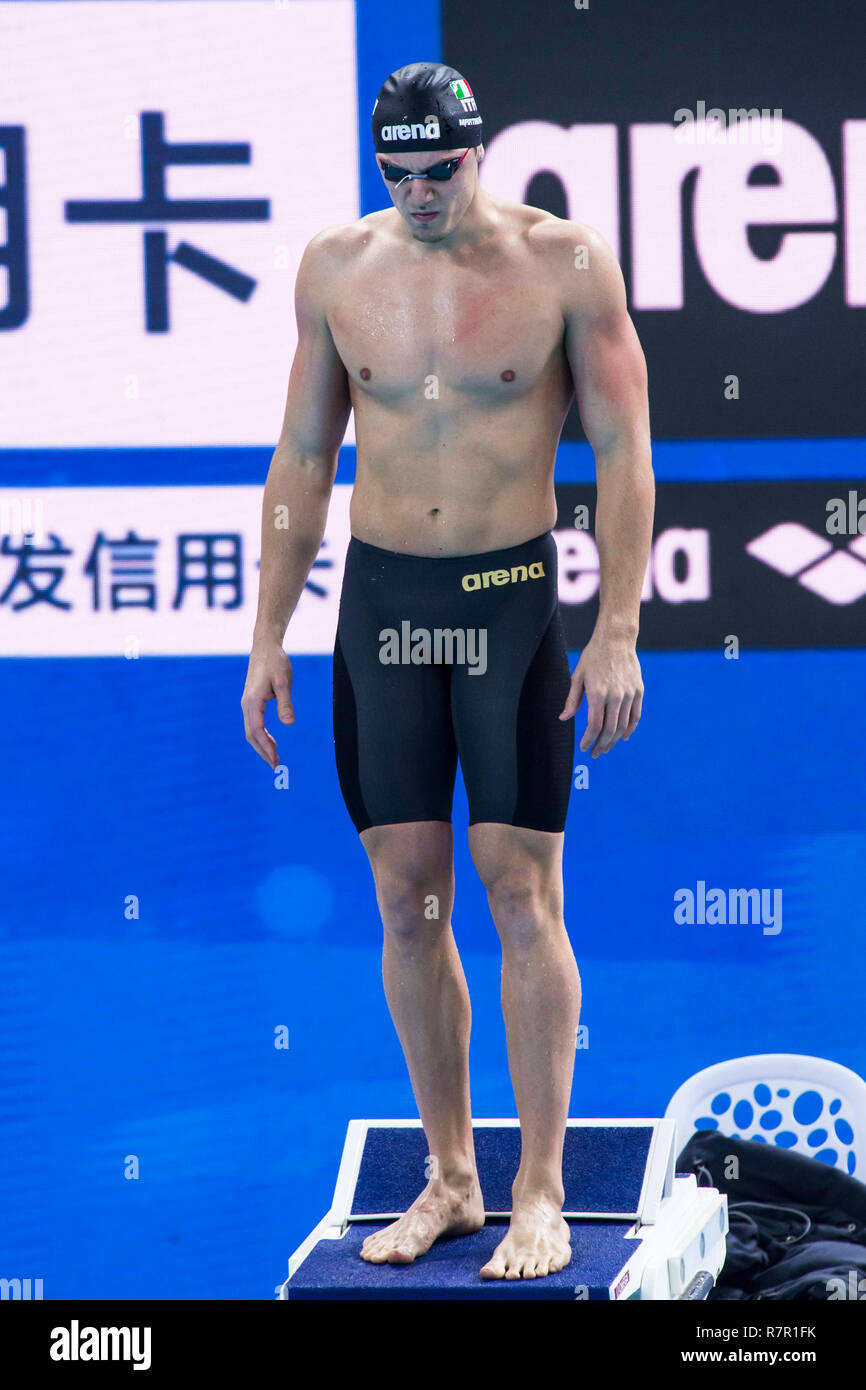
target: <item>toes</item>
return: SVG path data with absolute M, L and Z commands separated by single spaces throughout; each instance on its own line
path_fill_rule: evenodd
M 415 1258 L 415 1254 L 404 1247 L 395 1247 L 389 1253 L 387 1257 L 389 1263 L 403 1265 L 412 1263 Z
M 387 1257 L 384 1252 L 380 1251 L 377 1247 L 367 1251 L 362 1249 L 361 1254 L 362 1258 L 369 1262 L 376 1263 L 384 1263 Z
M 395 1240 L 393 1235 L 387 1240 L 387 1233 L 381 1231 L 368 1236 L 364 1241 L 360 1250 L 361 1257 L 373 1263 L 383 1263 L 388 1260 L 391 1250 L 395 1248 Z
M 501 1252 L 497 1250 L 491 1259 L 480 1271 L 482 1278 L 504 1278 L 508 1280 L 541 1278 L 556 1272 L 571 1261 L 571 1250 L 570 1245 L 565 1251 L 551 1254 L 548 1247 L 539 1253 L 531 1252 L 527 1254 L 515 1253 L 513 1249 L 507 1248 Z
M 391 1242 L 381 1242 L 368 1247 L 366 1241 L 360 1252 L 361 1257 L 369 1262 L 375 1263 L 410 1264 L 415 1260 L 415 1253 L 404 1246 L 395 1245 Z

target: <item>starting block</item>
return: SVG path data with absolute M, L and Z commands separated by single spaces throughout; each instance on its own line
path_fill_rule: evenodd
M 420 1120 L 353 1120 L 349 1121 L 332 1207 L 289 1259 L 287 1280 L 279 1287 L 279 1300 L 551 1299 L 564 1300 L 697 1300 L 706 1298 L 724 1264 L 728 1225 L 726 1196 L 712 1187 L 698 1187 L 694 1174 L 675 1174 L 676 1132 L 673 1119 L 612 1119 L 568 1120 L 563 1153 L 564 1215 L 571 1229 L 572 1261 L 559 1272 L 535 1279 L 485 1280 L 478 1273 L 506 1232 L 511 1208 L 511 1186 L 520 1161 L 520 1133 L 518 1119 L 477 1119 L 473 1124 L 476 1159 L 486 1212 L 485 1226 L 473 1235 L 441 1238 L 411 1265 L 371 1264 L 358 1254 L 365 1238 L 402 1215 L 423 1189 L 431 1173 Z

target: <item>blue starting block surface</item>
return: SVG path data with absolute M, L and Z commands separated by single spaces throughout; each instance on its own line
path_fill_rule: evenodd
M 512 1183 L 521 1157 L 518 1120 L 477 1120 L 473 1126 L 476 1157 L 486 1214 L 485 1227 L 469 1236 L 443 1238 L 411 1265 L 372 1264 L 359 1256 L 363 1240 L 404 1213 L 432 1175 L 426 1139 L 419 1121 L 354 1120 L 349 1123 L 332 1207 L 289 1260 L 289 1277 L 279 1291 L 284 1300 L 356 1300 L 551 1299 L 577 1301 L 705 1297 L 723 1264 L 727 1226 L 726 1199 L 713 1188 L 698 1188 L 695 1177 L 674 1175 L 676 1130 L 672 1120 L 569 1120 L 563 1150 L 564 1215 L 571 1229 L 572 1261 L 562 1271 L 533 1280 L 485 1280 L 479 1272 L 507 1231 Z
M 626 1239 L 634 1223 L 619 1222 L 591 1227 L 572 1221 L 572 1262 L 562 1270 L 541 1279 L 517 1280 L 483 1280 L 479 1274 L 508 1230 L 508 1218 L 488 1219 L 483 1229 L 471 1235 L 437 1241 L 429 1252 L 409 1266 L 373 1265 L 361 1259 L 359 1252 L 365 1238 L 388 1223 L 352 1223 L 342 1240 L 322 1240 L 289 1282 L 289 1297 L 322 1299 L 455 1300 L 469 1297 L 544 1300 L 554 1298 L 572 1301 L 581 1296 L 590 1299 L 608 1298 L 607 1288 L 612 1275 L 623 1269 L 634 1250 L 634 1242 Z
M 654 1131 L 653 1125 L 616 1126 L 568 1126 L 563 1152 L 564 1215 L 638 1216 Z M 402 1214 L 426 1184 L 427 1144 L 423 1129 L 380 1127 L 368 1130 L 349 1214 L 353 1219 Z M 510 1215 L 512 1183 L 520 1162 L 521 1144 L 519 1128 L 480 1126 L 474 1130 L 476 1160 L 487 1215 Z

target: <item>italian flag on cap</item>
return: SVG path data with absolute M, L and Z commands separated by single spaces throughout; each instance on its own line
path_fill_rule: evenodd
M 461 100 L 473 97 L 472 90 L 468 82 L 462 79 L 451 81 L 449 84 L 456 97 Z

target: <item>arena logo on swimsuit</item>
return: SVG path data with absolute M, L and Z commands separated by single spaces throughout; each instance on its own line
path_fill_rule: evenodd
M 544 577 L 543 561 L 533 562 L 530 566 L 520 565 L 512 567 L 511 571 L 500 569 L 464 575 L 461 582 L 464 589 L 468 592 L 490 587 L 490 583 L 499 586 L 511 582 L 523 582 L 530 578 Z

